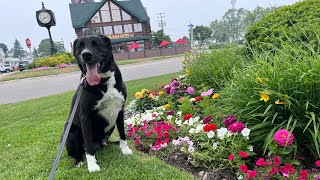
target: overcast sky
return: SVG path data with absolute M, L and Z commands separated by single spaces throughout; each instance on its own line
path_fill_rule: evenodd
M 13 47 L 14 40 L 18 39 L 25 49 L 26 48 L 25 41 L 27 37 L 31 39 L 32 43 L 32 50 L 34 45 L 38 49 L 38 45 L 42 39 L 48 38 L 48 33 L 46 29 L 38 26 L 35 15 L 36 11 L 41 9 L 41 2 L 44 2 L 46 8 L 51 10 L 55 13 L 57 25 L 51 29 L 52 35 L 54 41 L 63 41 L 66 49 L 70 51 L 70 44 L 75 38 L 75 34 L 72 27 L 69 6 L 70 0 L 0 0 L 1 7 L 0 12 L 0 42 L 5 43 L 9 49 Z M 169 34 L 174 42 L 178 38 L 188 35 L 188 24 L 192 23 L 194 25 L 209 25 L 211 21 L 221 18 L 227 10 L 231 8 L 231 0 L 141 0 L 143 4 L 147 9 L 147 12 L 151 20 L 151 28 L 153 32 L 159 29 L 157 15 L 159 13 L 165 13 L 165 18 L 166 22 L 165 33 Z M 293 4 L 299 0 L 237 0 L 236 4 L 236 8 L 243 8 L 251 10 L 258 6 L 267 7 L 271 5 L 284 5 Z

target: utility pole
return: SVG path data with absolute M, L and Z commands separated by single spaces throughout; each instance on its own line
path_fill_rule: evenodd
M 236 1 L 237 0 L 231 0 L 232 8 L 233 9 L 235 9 Z
M 162 34 L 164 37 L 164 28 L 166 25 L 165 18 L 164 20 L 165 16 L 164 17 L 165 13 L 158 13 L 158 17 L 156 18 L 158 18 L 158 22 L 159 26 L 161 29 L 163 34 Z
M 190 34 L 190 38 L 191 42 L 190 41 L 191 50 L 193 47 L 194 38 L 193 27 L 194 25 L 190 23 L 190 25 L 188 25 Z

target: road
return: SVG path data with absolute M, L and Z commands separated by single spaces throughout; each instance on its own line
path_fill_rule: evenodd
M 45 96 L 56 94 L 76 89 L 78 85 L 80 77 L 80 71 L 71 73 L 49 76 L 35 78 L 15 80 L 14 81 L 0 82 L 0 104 L 12 103 Z M 183 67 L 181 61 L 184 57 L 177 57 L 164 60 L 152 61 L 142 63 L 123 65 L 119 66 L 122 73 L 123 79 L 126 81 L 145 78 L 155 76 L 167 74 L 175 72 L 181 71 Z

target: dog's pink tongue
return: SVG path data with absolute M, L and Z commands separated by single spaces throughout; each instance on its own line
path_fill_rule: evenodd
M 87 81 L 90 86 L 94 86 L 99 84 L 101 80 L 101 76 L 98 73 L 97 68 L 97 64 L 93 64 L 93 65 L 86 64 L 87 69 L 86 76 Z

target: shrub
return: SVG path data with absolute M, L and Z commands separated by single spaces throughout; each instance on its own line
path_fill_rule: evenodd
M 198 87 L 211 87 L 217 90 L 222 89 L 232 76 L 235 71 L 242 68 L 245 61 L 242 55 L 244 48 L 234 47 L 233 48 L 229 48 L 217 50 L 213 50 L 209 53 L 204 53 L 196 54 L 190 59 L 186 65 L 186 68 L 190 71 L 189 76 L 190 82 L 193 86 Z
M 280 8 L 274 12 L 269 14 L 254 25 L 250 27 L 248 31 L 245 36 L 249 46 L 259 52 L 268 51 L 273 51 L 277 48 L 281 48 L 285 44 L 289 43 L 294 44 L 301 47 L 308 48 L 307 46 L 303 46 L 303 44 L 308 44 L 313 49 L 317 51 L 319 43 L 319 38 L 317 38 L 317 34 L 319 34 L 320 30 L 319 28 L 320 24 L 319 12 L 320 10 L 320 2 L 317 0 L 310 0 L 306 1 L 303 1 L 290 6 L 287 6 Z
M 230 114 L 235 114 L 252 129 L 252 139 L 257 145 L 264 141 L 264 150 L 266 150 L 268 144 L 272 142 L 273 134 L 279 129 L 287 129 L 294 133 L 299 148 L 307 148 L 312 155 L 320 157 L 320 134 L 318 133 L 320 126 L 320 98 L 319 94 L 320 86 L 320 58 L 317 52 L 304 51 L 303 48 L 299 48 L 291 46 L 285 46 L 282 51 L 278 49 L 274 54 L 264 54 L 254 57 L 256 63 L 250 65 L 245 69 L 236 73 L 233 79 L 221 93 L 222 103 L 224 106 L 224 110 Z
M 71 64 L 74 58 L 72 54 L 70 53 L 58 53 L 53 56 L 49 57 L 45 57 L 39 58 L 37 59 L 28 66 L 29 67 L 33 68 L 45 66 L 54 67 L 58 65 L 59 64 Z

